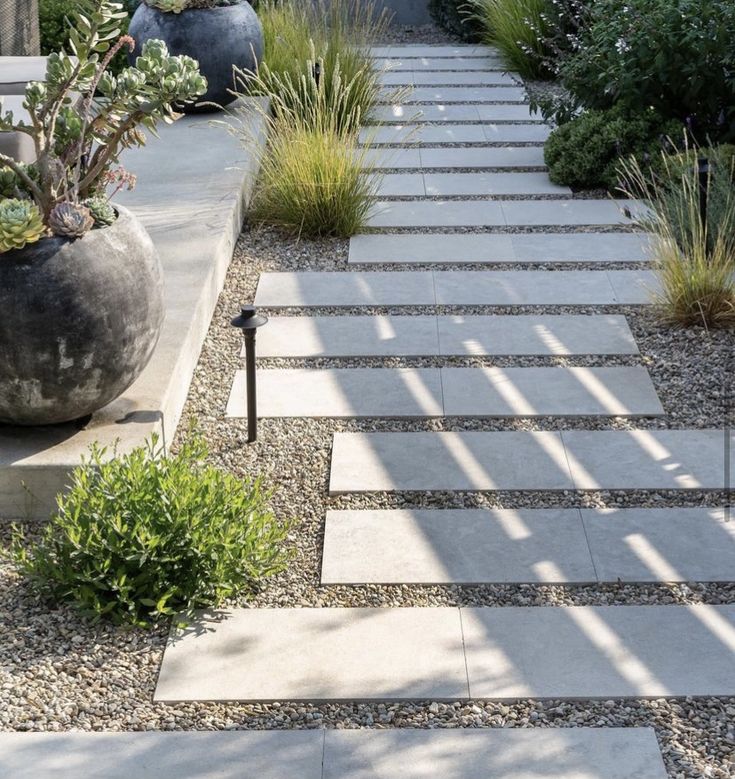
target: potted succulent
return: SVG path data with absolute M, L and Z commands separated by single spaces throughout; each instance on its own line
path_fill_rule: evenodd
M 232 68 L 242 72 L 255 72 L 264 50 L 263 31 L 257 15 L 247 0 L 142 0 L 131 20 L 130 33 L 140 47 L 149 37 L 165 41 L 171 53 L 188 55 L 198 61 L 201 73 L 207 78 L 209 89 L 199 102 L 182 108 L 186 113 L 214 111 L 234 101 L 235 81 Z M 131 56 L 136 56 L 139 51 L 137 47 Z
M 130 36 L 119 36 L 119 24 L 126 16 L 115 0 L 89 0 L 75 16 L 69 43 L 70 52 L 49 55 L 45 82 L 29 83 L 23 105 L 30 118 L 15 121 L 11 112 L 0 114 L 0 130 L 27 133 L 35 143 L 36 163 L 26 166 L 0 153 L 0 422 L 25 425 L 52 424 L 78 419 L 94 412 L 124 392 L 145 367 L 157 341 L 163 317 L 162 277 L 159 259 L 148 234 L 133 213 L 110 202 L 110 195 L 134 183 L 134 177 L 118 164 L 120 150 L 145 144 L 142 128 L 154 131 L 157 123 L 178 118 L 171 105 L 197 99 L 207 88 L 194 60 L 170 55 L 162 41 L 147 41 L 134 67 L 125 68 L 116 78 L 107 69 L 118 50 L 134 45 Z

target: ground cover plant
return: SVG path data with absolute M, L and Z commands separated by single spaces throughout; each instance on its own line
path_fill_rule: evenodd
M 731 146 L 717 149 L 691 149 L 680 155 L 662 154 L 657 173 L 645 169 L 634 159 L 622 164 L 622 171 L 631 195 L 646 198 L 651 205 L 652 215 L 643 220 L 640 226 L 654 234 L 653 251 L 654 268 L 661 285 L 661 291 L 655 298 L 664 321 L 684 326 L 703 325 L 708 328 L 735 326 L 735 159 Z M 701 168 L 703 159 L 709 160 L 706 168 Z
M 207 449 L 200 437 L 190 436 L 175 455 L 165 455 L 156 438 L 126 455 L 110 458 L 105 451 L 94 447 L 89 458 L 74 471 L 69 493 L 58 497 L 58 508 L 37 542 L 29 544 L 18 531 L 11 552 L 18 569 L 41 595 L 72 603 L 92 618 L 107 618 L 117 623 L 147 626 L 176 612 L 218 605 L 225 599 L 250 591 L 260 579 L 280 571 L 287 561 L 282 546 L 288 526 L 275 518 L 268 507 L 268 496 L 259 483 L 239 479 L 206 463 Z

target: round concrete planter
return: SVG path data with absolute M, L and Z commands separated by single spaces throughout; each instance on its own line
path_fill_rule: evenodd
M 80 239 L 49 238 L 2 255 L 0 266 L 0 423 L 23 425 L 44 425 L 72 421 L 93 413 L 123 393 L 143 371 L 158 340 L 164 314 L 162 270 L 156 249 L 142 224 L 128 210 L 118 207 L 119 218 L 109 227 L 93 230 Z
M 209 9 L 189 9 L 178 14 L 162 12 L 143 3 L 139 5 L 131 21 L 129 31 L 136 43 L 135 49 L 129 56 L 131 64 L 139 54 L 143 43 L 150 38 L 163 40 L 173 55 L 187 55 L 197 60 L 202 74 L 208 79 L 208 92 L 195 104 L 181 107 L 185 113 L 211 112 L 234 101 L 235 97 L 230 92 L 234 87 L 233 66 L 246 71 L 254 71 L 263 54 L 264 47 L 262 26 L 253 8 L 244 0 L 235 5 Z

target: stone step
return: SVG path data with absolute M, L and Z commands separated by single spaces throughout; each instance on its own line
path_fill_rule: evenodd
M 475 200 L 465 201 L 415 200 L 394 202 L 390 201 L 376 201 L 367 225 L 374 228 L 414 228 L 522 226 L 526 227 L 631 225 L 632 221 L 621 209 L 635 205 L 626 201 L 581 199 L 577 200 L 499 200 L 491 201 Z M 535 151 L 534 147 L 526 147 L 517 151 Z M 466 149 L 457 151 L 475 152 L 487 150 Z M 456 167 L 468 167 L 458 163 Z
M 650 259 L 649 250 L 650 237 L 644 233 L 588 233 L 465 234 L 377 234 L 379 233 L 354 235 L 349 244 L 349 262 L 355 264 L 399 263 L 404 264 L 427 263 L 561 263 L 592 262 L 643 262 Z M 424 174 L 429 180 L 444 174 Z
M 398 58 L 402 59 L 439 58 L 488 58 L 499 59 L 500 55 L 497 49 L 491 47 L 479 45 L 463 45 L 451 46 L 431 44 L 397 44 L 393 45 L 369 47 L 368 53 L 374 58 Z
M 232 609 L 220 615 L 202 615 L 187 627 L 172 630 L 163 659 L 154 696 L 155 701 L 219 700 L 265 701 L 378 700 L 536 699 L 690 696 L 727 696 L 735 694 L 735 606 L 629 606 L 621 607 L 354 608 Z
M 663 415 L 664 411 L 646 369 L 640 366 L 620 367 L 404 368 L 263 369 L 258 372 L 259 417 L 361 418 L 488 417 L 498 418 L 556 416 L 650 417 Z M 225 413 L 231 417 L 246 417 L 246 398 L 245 371 L 237 371 Z
M 526 196 L 549 195 L 569 196 L 573 193 L 570 188 L 553 184 L 545 172 L 524 172 L 460 173 L 434 173 L 418 174 L 412 173 L 386 174 L 381 178 L 377 195 L 382 197 L 401 196 L 417 197 L 456 196 L 504 196 L 515 195 Z
M 533 124 L 481 124 L 447 125 L 406 124 L 381 127 L 364 127 L 360 132 L 359 138 L 362 143 L 374 145 L 389 144 L 404 144 L 419 145 L 475 143 L 544 143 L 551 131 L 547 125 Z
M 383 306 L 472 305 L 492 306 L 531 305 L 636 305 L 649 302 L 649 291 L 657 289 L 656 277 L 652 271 L 407 271 L 385 272 L 268 272 L 260 275 L 254 304 L 267 308 Z
M 483 71 L 439 72 L 423 70 L 414 70 L 412 71 L 390 71 L 380 74 L 379 81 L 383 86 L 443 86 L 450 87 L 507 85 L 511 90 L 520 94 L 519 100 L 524 101 L 526 94 L 524 87 L 519 87 L 520 79 L 502 71 Z
M 327 357 L 392 357 L 507 355 L 601 355 L 638 354 L 638 349 L 625 317 L 614 315 L 577 316 L 573 315 L 449 316 L 424 315 L 412 316 L 354 316 L 274 317 L 258 332 L 257 353 L 259 357 L 294 358 Z
M 508 86 L 470 87 L 435 86 L 431 87 L 409 87 L 407 94 L 403 96 L 401 102 L 408 106 L 423 104 L 468 104 L 472 103 L 503 104 L 524 103 L 526 99 L 525 90 L 521 88 Z M 385 87 L 380 91 L 381 103 L 388 104 L 394 102 L 395 92 L 396 87 Z
M 245 776 L 260 779 L 282 779 L 295 776 L 308 779 L 434 779 L 438 767 L 445 779 L 552 779 L 667 779 L 655 734 L 652 728 L 576 728 L 556 729 L 391 729 L 329 730 L 321 727 L 308 730 L 83 733 L 0 733 L 0 770 L 3 776 L 19 779 L 50 777 L 64 779 L 241 779 Z
M 386 57 L 375 57 L 373 64 L 376 69 L 382 71 L 407 71 L 411 72 L 436 71 L 504 71 L 505 67 L 500 57 L 482 56 L 466 57 L 416 57 L 412 58 Z
M 547 509 L 355 510 L 327 511 L 322 566 L 322 584 L 450 584 L 533 583 L 562 584 L 569 583 L 735 581 L 735 522 L 725 522 L 724 509 L 690 508 L 652 509 Z
M 544 157 L 543 148 L 539 146 L 530 146 L 510 147 L 494 146 L 479 148 L 376 148 L 360 149 L 357 153 L 366 165 L 380 169 L 404 168 L 409 169 L 475 168 L 479 169 L 498 168 L 544 168 Z M 574 202 L 595 202 L 579 200 Z
M 574 490 L 722 490 L 725 484 L 725 437 L 722 430 L 570 430 L 558 432 L 545 431 L 374 433 L 335 433 L 330 481 L 330 494 L 372 492 L 421 491 Z M 735 467 L 731 466 L 730 484 L 735 483 Z
M 387 124 L 396 123 L 402 125 L 408 123 L 457 122 L 461 123 L 472 122 L 532 122 L 543 123 L 543 117 L 538 113 L 532 113 L 528 105 L 519 104 L 473 105 L 454 104 L 442 105 L 426 105 L 422 106 L 412 105 L 397 104 L 393 105 L 377 105 L 368 116 L 371 121 Z

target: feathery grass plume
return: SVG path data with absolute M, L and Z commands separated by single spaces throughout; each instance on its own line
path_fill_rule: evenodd
M 552 75 L 545 63 L 546 48 L 543 42 L 550 32 L 550 9 L 548 0 L 471 0 L 475 17 L 481 22 L 484 32 L 484 42 L 498 48 L 508 69 L 519 73 L 523 78 L 534 79 L 550 78 Z
M 706 220 L 702 220 L 698 158 L 704 152 L 691 149 L 680 155 L 664 155 L 661 171 L 653 175 L 644 170 L 638 161 L 631 160 L 621 165 L 629 194 L 647 199 L 651 206 L 651 214 L 640 221 L 641 226 L 653 234 L 652 248 L 654 268 L 662 290 L 653 297 L 664 321 L 684 326 L 702 325 L 709 328 L 735 326 L 735 189 L 733 185 L 733 162 L 711 164 L 707 200 L 708 211 Z M 712 153 L 713 159 L 719 158 L 719 152 Z

